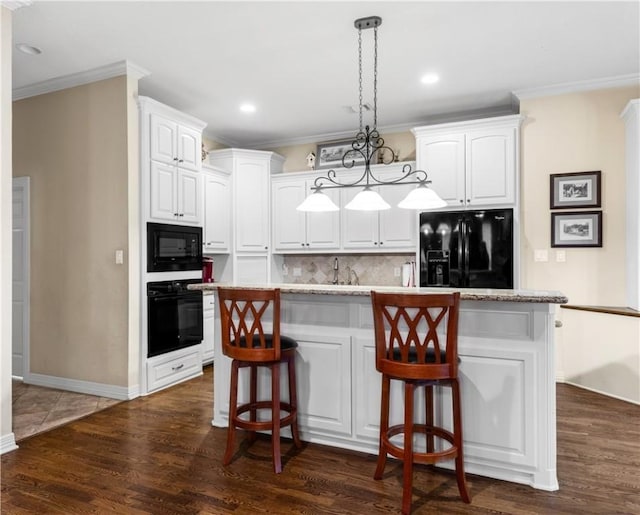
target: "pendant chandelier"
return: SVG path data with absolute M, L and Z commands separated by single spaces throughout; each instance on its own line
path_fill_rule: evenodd
M 350 188 L 355 187 L 364 188 L 344 208 L 353 210 L 374 211 L 386 210 L 391 207 L 373 187 L 380 186 L 388 186 L 413 184 L 417 186 L 398 204 L 399 208 L 425 210 L 438 208 L 446 206 L 446 202 L 441 199 L 436 192 L 427 186 L 432 182 L 427 179 L 427 173 L 422 170 L 413 170 L 409 164 L 404 165 L 401 176 L 395 179 L 386 181 L 376 177 L 369 166 L 377 161 L 387 165 L 394 161 L 393 149 L 385 145 L 377 130 L 377 30 L 383 21 L 378 15 L 355 20 L 354 25 L 358 30 L 359 72 L 359 110 L 360 124 L 359 131 L 351 144 L 351 148 L 342 157 L 342 166 L 346 169 L 354 168 L 356 161 L 364 161 L 364 170 L 361 176 L 353 182 L 340 182 L 334 169 L 329 170 L 326 176 L 317 177 L 311 189 L 312 193 L 298 206 L 296 210 L 318 212 L 340 210 L 337 205 L 323 191 L 335 188 Z M 362 34 L 362 30 L 373 28 L 374 39 L 373 126 L 366 125 L 363 130 Z

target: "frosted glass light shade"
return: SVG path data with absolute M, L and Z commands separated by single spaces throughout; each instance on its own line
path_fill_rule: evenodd
M 367 187 L 357 194 L 345 207 L 344 209 L 366 211 L 377 211 L 390 209 L 391 206 L 376 192 Z
M 306 198 L 296 209 L 300 211 L 311 212 L 321 212 L 338 211 L 339 207 L 325 194 L 316 190 Z
M 421 210 L 441 208 L 446 206 L 447 204 L 444 200 L 440 198 L 436 192 L 424 185 L 421 185 L 410 191 L 408 195 L 397 206 L 404 209 L 416 209 Z

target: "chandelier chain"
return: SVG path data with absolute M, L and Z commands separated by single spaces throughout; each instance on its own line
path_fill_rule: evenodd
M 378 45 L 377 32 L 378 28 L 377 25 L 374 28 L 374 104 L 373 108 L 374 114 L 374 118 L 373 129 L 377 128 L 377 72 L 378 50 Z
M 359 56 L 358 54 L 359 64 L 359 123 L 360 133 L 363 129 L 363 92 L 362 69 L 362 30 L 360 27 L 358 30 L 358 48 Z

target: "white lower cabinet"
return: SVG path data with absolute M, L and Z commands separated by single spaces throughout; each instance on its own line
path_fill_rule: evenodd
M 299 345 L 296 358 L 296 374 L 298 381 L 298 393 L 299 405 L 298 416 L 300 430 L 310 435 L 317 435 L 333 434 L 349 436 L 351 432 L 351 398 L 342 394 L 350 389 L 351 363 L 350 337 L 346 335 L 326 335 L 320 327 L 318 333 L 297 333 L 289 331 L 285 333 L 297 340 Z
M 148 359 L 146 363 L 147 369 L 147 391 L 150 392 L 175 384 L 202 374 L 202 349 L 201 345 L 195 345 L 186 348 L 178 350 Z
M 202 354 L 203 364 L 212 362 L 214 358 L 214 344 L 215 328 L 214 317 L 215 295 L 212 293 L 203 295 L 203 333 Z

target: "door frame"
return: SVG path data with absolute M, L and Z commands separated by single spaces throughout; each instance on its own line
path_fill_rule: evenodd
M 18 376 L 12 367 L 12 377 L 21 377 L 26 380 L 30 371 L 30 218 L 30 177 L 14 177 L 12 180 L 12 199 L 15 200 L 15 195 L 20 195 L 25 209 L 24 218 L 24 224 L 22 228 L 24 232 L 23 258 L 24 262 L 24 275 L 23 294 L 24 304 L 22 324 L 23 326 L 23 342 L 22 357 L 23 369 Z M 12 245 L 12 259 L 16 260 L 16 248 Z M 12 223 L 12 232 L 16 229 Z

